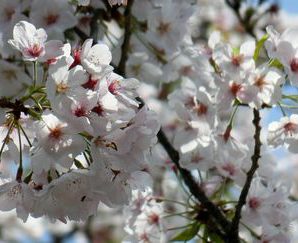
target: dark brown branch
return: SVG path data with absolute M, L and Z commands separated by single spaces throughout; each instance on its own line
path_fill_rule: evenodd
M 220 237 L 224 237 L 224 233 L 228 232 L 230 228 L 230 222 L 225 218 L 224 214 L 220 211 L 218 207 L 209 200 L 202 189 L 198 185 L 189 171 L 181 168 L 179 162 L 180 158 L 179 154 L 173 147 L 169 142 L 165 134 L 161 129 L 158 134 L 158 139 L 161 144 L 164 148 L 173 162 L 176 166 L 184 182 L 188 186 L 189 190 L 194 196 L 208 212 L 210 216 L 220 227 L 223 232 Z M 121 58 L 117 70 L 118 73 L 124 76 L 126 70 L 125 66 L 128 58 L 128 54 L 129 50 L 130 40 L 132 33 L 132 16 L 131 12 L 133 3 L 133 0 L 130 0 L 128 4 L 124 13 L 125 19 L 125 27 L 124 40 L 121 49 L 122 49 Z M 219 229 L 218 232 L 222 232 Z
M 95 9 L 93 13 L 93 16 L 90 23 L 90 28 L 91 28 L 90 32 L 90 36 L 93 40 L 97 41 L 98 38 L 99 26 L 98 20 L 102 17 L 102 13 L 101 9 Z
M 243 18 L 240 13 L 241 1 L 237 0 L 225 0 L 226 4 L 232 9 L 238 19 L 240 23 L 248 34 L 255 38 L 256 38 L 256 36 L 254 32 L 254 28 L 256 23 L 254 24 L 252 24 L 250 20 L 251 20 L 252 15 L 246 16 L 248 17 Z
M 78 35 L 81 40 L 84 41 L 90 37 L 87 35 L 76 26 L 76 27 L 73 28 L 74 32 Z
M 123 43 L 121 49 L 122 53 L 121 54 L 121 58 L 118 65 L 117 72 L 121 75 L 125 75 L 126 67 L 126 63 L 128 58 L 128 54 L 130 45 L 130 40 L 132 33 L 132 15 L 131 13 L 134 0 L 129 0 L 124 13 L 125 23 L 125 30 Z
M 244 205 L 245 205 L 249 190 L 255 173 L 259 166 L 258 162 L 261 156 L 261 146 L 260 135 L 261 131 L 260 120 L 261 120 L 260 116 L 260 112 L 255 108 L 253 111 L 254 116 L 253 123 L 255 127 L 255 132 L 254 137 L 255 143 L 253 156 L 251 158 L 252 164 L 250 169 L 247 173 L 246 181 L 243 187 L 239 197 L 238 203 L 236 207 L 235 214 L 232 220 L 231 228 L 228 234 L 228 241 L 231 242 L 236 242 L 234 243 L 240 242 L 239 237 L 239 225 L 241 217 L 241 212 Z M 251 17 L 254 15 L 252 14 L 247 17 L 243 18 L 240 13 L 241 1 L 235 0 L 226 0 L 227 5 L 233 10 L 239 21 L 247 33 L 256 39 L 256 36 L 254 32 L 254 29 L 256 22 L 254 24 L 250 23 Z
M 254 109 L 253 112 L 254 116 L 253 123 L 255 127 L 255 131 L 254 138 L 255 141 L 254 150 L 253 156 L 251 158 L 252 164 L 250 169 L 247 173 L 247 176 L 246 181 L 240 195 L 233 220 L 232 221 L 231 229 L 229 234 L 229 238 L 231 242 L 235 242 L 235 243 L 239 242 L 238 233 L 239 235 L 239 224 L 241 217 L 241 211 L 246 202 L 246 199 L 255 173 L 259 166 L 258 162 L 261 156 L 261 146 L 260 135 L 261 131 L 260 120 L 261 120 L 260 113 L 257 109 Z
M 228 232 L 230 228 L 230 222 L 226 219 L 224 215 L 215 204 L 210 201 L 205 194 L 203 190 L 199 187 L 197 183 L 194 179 L 191 173 L 187 170 L 182 168 L 179 163 L 180 158 L 179 154 L 171 144 L 162 130 L 160 130 L 157 136 L 158 136 L 158 140 L 159 142 L 163 147 L 166 151 L 168 155 L 177 168 L 182 177 L 184 182 L 187 186 L 189 190 L 194 196 L 208 212 L 210 216 L 214 219 L 214 221 L 218 223 L 218 224 L 224 232 Z
M 17 100 L 16 100 L 13 102 L 9 100 L 6 98 L 0 98 L 0 108 L 8 109 L 12 110 L 10 111 L 14 116 L 17 121 L 20 117 L 22 112 L 26 115 L 28 114 L 29 110 L 28 108 L 24 106 L 24 105 L 21 101 Z
M 180 158 L 179 154 L 172 145 L 171 145 L 161 128 L 158 134 L 158 139 L 160 143 L 164 148 L 173 162 L 176 166 L 182 178 L 189 190 L 200 203 L 202 207 L 206 209 L 210 218 L 218 225 L 214 225 L 214 229 L 218 234 L 221 238 L 225 239 L 226 235 L 225 234 L 229 232 L 231 223 L 227 220 L 225 216 L 215 204 L 211 201 L 207 197 L 202 189 L 200 188 L 190 172 L 188 170 L 181 168 L 179 162 Z M 128 57 L 129 48 L 132 31 L 132 16 L 131 12 L 134 1 L 130 0 L 126 8 L 124 13 L 125 21 L 125 25 L 124 40 L 121 49 L 122 51 L 120 61 L 116 70 L 121 75 L 125 76 L 126 68 L 126 64 Z M 141 106 L 143 105 L 143 101 L 140 99 Z

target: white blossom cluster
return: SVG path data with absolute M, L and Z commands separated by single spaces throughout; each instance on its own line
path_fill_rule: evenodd
M 24 183 L 22 175 L 17 175 L 17 180 L 4 183 L 1 187 L 1 202 L 0 209 L 5 211 L 16 208 L 18 216 L 26 220 L 29 214 L 35 217 L 46 215 L 53 219 L 66 220 L 85 220 L 96 212 L 99 201 L 111 207 L 128 203 L 132 190 L 140 187 L 150 182 L 149 175 L 145 172 L 146 166 L 146 154 L 151 145 L 157 141 L 155 137 L 159 127 L 155 114 L 146 107 L 140 108 L 136 99 L 137 95 L 135 91 L 138 85 L 138 81 L 134 79 L 125 79 L 113 72 L 113 68 L 109 65 L 112 58 L 108 47 L 104 44 L 93 44 L 91 39 L 86 40 L 82 46 L 76 50 L 74 59 L 70 54 L 70 44 L 64 44 L 60 41 L 47 41 L 47 35 L 44 29 L 36 29 L 35 26 L 25 21 L 21 21 L 14 26 L 13 39 L 9 41 L 12 46 L 22 53 L 23 59 L 35 63 L 49 63 L 48 73 L 44 88 L 45 92 L 40 98 L 46 100 L 48 108 L 41 107 L 42 111 L 34 121 L 23 115 L 17 123 L 27 122 L 28 126 L 25 133 L 27 141 L 19 135 L 20 143 L 13 139 L 7 141 L 3 149 L 3 153 L 18 153 L 31 142 L 30 155 L 31 172 L 29 183 Z M 16 125 L 12 123 L 13 116 L 9 114 L 9 110 L 1 110 L 2 116 L 1 122 L 8 125 L 3 127 L 2 134 L 7 133 L 7 139 L 16 129 L 20 133 L 20 124 Z M 27 99 L 31 99 L 34 92 L 42 92 L 38 83 L 28 96 L 24 96 L 23 100 L 26 106 Z M 85 155 L 85 166 L 79 160 L 78 155 Z M 14 77 L 13 69 L 10 74 Z
M 207 184 L 206 192 L 211 193 L 207 182 L 217 180 L 216 184 L 230 180 L 243 188 L 246 178 L 246 174 L 251 166 L 251 157 L 253 153 L 253 147 L 234 136 L 233 123 L 234 116 L 242 104 L 257 110 L 265 106 L 270 107 L 278 105 L 282 98 L 282 88 L 287 77 L 292 85 L 296 86 L 295 53 L 295 44 L 293 40 L 297 39 L 298 33 L 296 29 L 286 30 L 282 35 L 270 27 L 265 45 L 271 62 L 257 63 L 255 58 L 256 48 L 256 41 L 248 41 L 242 44 L 239 49 L 233 48 L 220 40 L 220 35 L 216 32 L 211 35 L 208 48 L 197 48 L 189 47 L 187 50 L 193 61 L 193 66 L 200 68 L 200 75 L 195 79 L 184 77 L 181 84 L 181 89 L 175 91 L 169 95 L 169 102 L 184 125 L 175 135 L 174 142 L 180 153 L 180 165 L 189 170 L 196 170 L 213 176 L 202 183 Z M 289 242 L 287 231 L 296 214 L 297 206 L 288 199 L 290 195 L 290 187 L 276 179 L 276 174 L 270 174 L 267 170 L 267 173 L 256 174 L 247 198 L 245 207 L 242 212 L 242 222 L 253 227 L 262 226 L 262 232 L 261 236 L 263 241 L 282 242 Z M 283 117 L 280 122 L 275 122 L 269 125 L 268 132 L 268 145 L 278 146 L 285 143 L 291 152 L 297 153 L 297 124 L 297 115 L 293 114 L 289 117 Z M 275 65 L 273 61 L 283 64 L 285 72 Z M 213 185 L 211 195 L 217 192 L 218 187 Z M 268 162 L 261 158 L 261 165 Z
M 291 242 L 291 227 L 297 216 L 297 204 L 293 202 L 290 180 L 281 177 L 275 168 L 274 158 L 265 155 L 268 150 L 283 146 L 291 153 L 298 153 L 298 115 L 287 113 L 285 98 L 298 103 L 297 95 L 284 95 L 284 86 L 298 87 L 298 29 L 291 28 L 279 33 L 273 26 L 266 27 L 266 33 L 257 28 L 257 38 L 247 38 L 233 41 L 234 37 L 211 30 L 206 44 L 198 40 L 206 20 L 219 18 L 201 11 L 210 7 L 206 1 L 154 0 L 135 0 L 131 6 L 129 0 L 90 1 L 46 0 L 1 0 L 0 5 L 0 142 L 0 170 L 1 174 L 0 197 L 0 211 L 8 211 L 15 209 L 18 217 L 26 221 L 28 216 L 37 217 L 47 216 L 54 221 L 85 221 L 97 212 L 99 205 L 115 208 L 124 206 L 125 242 L 166 242 L 203 236 L 210 231 L 210 220 L 203 217 L 209 212 L 186 186 L 181 170 L 189 172 L 198 187 L 229 221 L 234 214 L 242 189 L 246 187 L 252 169 L 257 165 L 249 183 L 249 188 L 241 213 L 239 235 L 244 238 L 249 235 L 247 242 Z M 178 162 L 157 143 L 157 134 L 163 125 L 170 141 L 179 155 Z M 268 125 L 259 122 L 255 116 L 265 109 L 281 109 L 282 118 Z M 224 23 L 215 23 L 216 28 L 225 32 L 229 25 L 226 18 Z M 250 7 L 244 6 L 237 17 L 245 16 Z M 184 219 L 170 221 L 171 213 Z M 254 14 L 262 14 L 262 9 L 258 9 Z M 173 177 L 180 182 L 171 184 Z
M 115 5 L 119 5 L 124 4 L 122 5 L 127 5 L 128 0 L 109 0 L 109 4 L 112 6 Z M 78 5 L 81 6 L 88 6 L 90 4 L 90 0 L 78 0 Z

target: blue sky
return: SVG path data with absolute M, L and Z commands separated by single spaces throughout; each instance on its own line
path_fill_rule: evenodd
M 298 0 L 281 0 L 279 1 L 282 8 L 287 11 L 287 12 L 292 13 L 298 14 Z

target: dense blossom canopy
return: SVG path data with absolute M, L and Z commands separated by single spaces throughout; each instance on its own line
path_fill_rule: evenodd
M 219 31 L 210 31 L 206 45 L 202 43 L 196 30 L 201 24 L 197 20 L 204 17 L 196 1 L 114 0 L 105 1 L 81 0 L 35 0 L 31 2 L 19 0 L 3 0 L 0 4 L 4 17 L 0 15 L 0 76 L 1 80 L 0 99 L 1 160 L 0 211 L 15 210 L 18 217 L 26 221 L 29 217 L 47 217 L 54 221 L 86 221 L 91 216 L 96 215 L 99 207 L 122 208 L 125 219 L 126 242 L 153 242 L 186 241 L 196 237 L 211 242 L 291 242 L 290 226 L 297 218 L 297 205 L 293 199 L 290 180 L 281 176 L 272 157 L 273 149 L 282 146 L 291 153 L 298 153 L 298 115 L 287 110 L 286 99 L 298 104 L 297 95 L 284 95 L 285 87 L 298 87 L 298 29 L 293 27 L 278 32 L 272 24 L 261 30 L 253 16 L 261 10 L 246 7 L 252 11 L 251 16 L 237 5 L 237 1 L 226 1 L 237 14 L 238 19 L 248 36 L 238 38 L 237 43 Z M 261 123 L 265 115 L 262 110 L 279 108 L 283 117 L 268 124 Z

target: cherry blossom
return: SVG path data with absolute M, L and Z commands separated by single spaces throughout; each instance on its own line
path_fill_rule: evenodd
M 296 138 L 298 121 L 298 117 L 295 113 L 289 117 L 282 117 L 279 122 L 276 121 L 269 124 L 268 131 L 268 144 L 273 146 L 276 147 L 280 145 L 286 144 L 287 145 L 289 150 L 292 152 L 296 153 L 297 151 L 296 147 L 297 145 L 297 140 Z
M 89 39 L 84 42 L 84 43 L 80 52 L 80 59 L 81 63 L 83 66 L 89 73 L 98 75 L 99 76 L 103 75 L 106 70 L 109 69 L 109 65 L 112 59 L 111 53 L 107 45 L 103 44 L 96 44 L 92 47 L 93 39 Z
M 259 68 L 254 72 L 253 72 L 249 78 L 250 83 L 254 85 L 257 89 L 257 94 L 255 97 L 254 101 L 249 104 L 255 107 L 259 108 L 263 105 L 261 104 L 273 105 L 280 101 L 281 100 L 282 92 L 281 87 L 284 83 L 285 80 L 283 79 L 282 74 L 279 70 L 273 68 L 269 70 L 267 66 L 263 66 Z
M 33 146 L 32 151 L 31 160 L 33 172 L 39 174 L 43 171 L 48 171 L 51 167 L 55 168 L 55 164 L 68 169 L 71 167 L 73 159 L 82 151 L 84 150 L 84 141 L 82 137 L 77 134 L 74 134 L 67 123 L 58 119 L 55 115 L 48 111 L 46 111 L 42 116 L 42 121 L 36 123 L 36 136 L 38 139 L 38 143 Z M 41 160 L 44 163 L 40 163 Z
M 244 76 L 248 72 L 254 68 L 255 64 L 253 58 L 255 47 L 255 41 L 247 41 L 240 46 L 239 50 L 233 50 L 231 46 L 227 45 L 218 44 L 215 48 L 213 55 L 213 57 L 217 65 L 222 69 L 224 73 L 232 78 L 238 79 Z
M 293 87 L 297 85 L 297 29 L 287 24 L 280 24 L 279 17 L 272 17 L 277 10 L 276 5 L 266 1 L 259 1 L 253 4 L 242 1 L 219 1 L 215 3 L 203 0 L 168 0 L 162 1 L 96 0 L 3 0 L 0 4 L 0 139 L 0 211 L 12 211 L 25 222 L 34 218 L 48 218 L 51 222 L 60 221 L 68 227 L 76 226 L 69 235 L 83 234 L 88 231 L 88 241 L 123 242 L 219 241 L 228 242 L 294 242 L 291 232 L 297 222 L 297 190 L 294 157 L 286 152 L 297 153 L 298 116 L 296 112 L 298 100 Z M 117 239 L 106 237 L 109 233 L 112 228 L 121 234 Z M 93 228 L 101 228 L 94 237 Z M 76 222 L 88 222 L 84 227 Z
M 22 53 L 24 60 L 34 61 L 39 60 L 44 60 L 42 59 L 50 49 L 51 51 L 54 46 L 58 53 L 62 46 L 61 41 L 52 41 L 46 42 L 47 38 L 47 35 L 44 29 L 40 28 L 41 29 L 36 29 L 34 25 L 25 21 L 21 21 L 15 25 L 13 32 L 13 40 L 8 40 L 11 45 Z
M 111 6 L 114 5 L 119 5 L 124 4 L 122 5 L 127 5 L 127 2 L 130 0 L 109 0 L 109 2 Z
M 79 0 L 78 3 L 78 5 L 84 6 L 88 6 L 90 4 L 90 0 Z
M 74 11 L 71 7 L 66 0 L 55 0 L 51 2 L 42 0 L 43 1 L 33 1 L 32 6 L 31 4 L 30 21 L 31 23 L 38 27 L 44 28 L 50 38 L 54 38 L 63 39 L 62 35 L 65 30 L 72 27 L 76 25 L 77 21 L 74 15 Z

